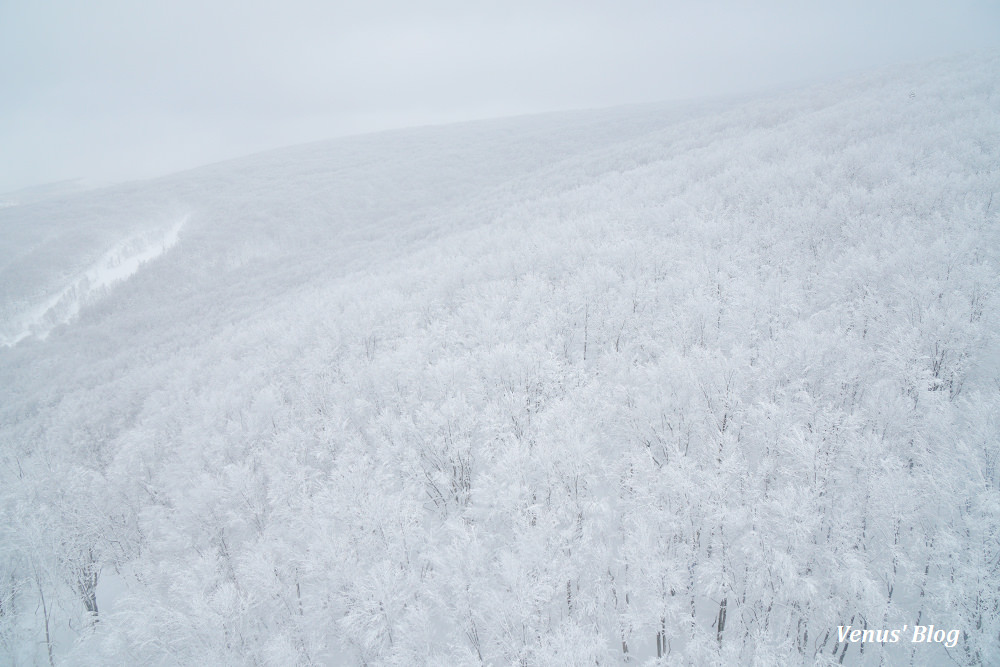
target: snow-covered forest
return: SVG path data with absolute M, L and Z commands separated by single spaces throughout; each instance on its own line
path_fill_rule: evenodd
M 276 151 L 154 179 L 0 207 L 0 663 L 15 665 L 647 665 L 1000 664 L 1000 57 L 980 55 L 876 72 L 844 81 L 741 99 L 544 115 L 374 134 Z M 914 628 L 933 625 L 941 641 L 913 642 Z

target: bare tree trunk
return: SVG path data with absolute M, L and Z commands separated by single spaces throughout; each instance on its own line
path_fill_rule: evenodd
M 717 640 L 720 646 L 723 638 L 723 633 L 726 625 L 727 607 L 728 598 L 724 598 L 720 604 L 717 620 Z
M 77 581 L 77 589 L 80 594 L 85 607 L 95 622 L 98 620 L 98 606 L 96 592 L 96 587 L 99 579 L 100 569 L 96 562 L 92 549 L 88 549 L 85 561 L 78 574 Z
M 621 643 L 623 655 L 623 662 L 629 662 L 630 658 L 629 654 L 628 639 L 628 635 L 626 625 L 619 620 L 618 627 L 621 638 Z M 609 567 L 608 574 L 611 586 L 611 592 L 616 612 L 619 612 L 619 601 L 616 584 L 614 576 Z M 627 589 L 624 594 L 624 607 L 627 613 L 628 606 L 630 601 Z
M 43 589 L 36 575 L 36 583 L 40 597 L 43 613 L 46 645 L 50 667 L 54 667 L 53 648 L 50 633 L 50 612 L 46 602 Z

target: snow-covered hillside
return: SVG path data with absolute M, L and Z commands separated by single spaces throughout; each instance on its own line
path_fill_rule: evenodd
M 755 99 L 548 115 L 384 133 L 276 151 L 162 178 L 0 208 L 0 659 L 9 664 L 430 664 L 441 665 L 726 664 L 1000 664 L 1000 58 L 989 56 L 938 62 Z M 941 642 L 913 642 L 915 628 L 933 624 Z

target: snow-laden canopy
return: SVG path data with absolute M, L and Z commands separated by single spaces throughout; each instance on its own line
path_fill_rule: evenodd
M 0 207 L 0 660 L 17 664 L 692 664 L 935 663 L 1000 663 L 1000 340 L 1000 59 L 980 57 L 945 61 L 762 98 L 549 115 L 378 134 L 282 150 L 148 181 Z M 914 644 L 913 627 L 932 625 L 957 639 Z

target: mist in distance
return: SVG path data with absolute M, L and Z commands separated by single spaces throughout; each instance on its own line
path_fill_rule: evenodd
M 111 0 L 79 4 L 45 0 L 0 4 L 0 192 L 80 177 L 96 182 L 145 178 L 269 148 L 381 129 L 537 112 L 735 94 L 818 79 L 867 68 L 994 47 L 1000 11 L 995 3 L 971 0 L 940 2 L 741 3 L 727 0 L 695 3 L 601 2 L 401 2 L 331 3 L 303 0 L 280 3 L 223 1 L 206 4 L 188 0 L 152 5 Z

